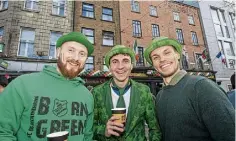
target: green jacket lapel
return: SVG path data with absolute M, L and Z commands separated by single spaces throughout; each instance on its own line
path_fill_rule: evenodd
M 138 88 L 136 86 L 136 81 L 135 83 L 132 79 L 131 82 L 131 90 L 130 101 L 128 113 L 127 118 L 126 127 L 125 125 L 126 136 L 127 136 L 133 127 L 133 125 L 131 121 L 134 120 L 133 118 L 135 114 L 135 112 L 137 109 L 137 108 L 139 101 L 140 97 L 140 93 L 138 92 Z
M 105 104 L 107 111 L 106 109 L 108 117 L 110 118 L 112 115 L 112 111 L 111 110 L 113 107 L 112 99 L 111 95 L 111 91 L 110 84 L 112 79 L 110 79 L 106 84 L 104 90 L 103 88 L 103 92 L 105 95 Z

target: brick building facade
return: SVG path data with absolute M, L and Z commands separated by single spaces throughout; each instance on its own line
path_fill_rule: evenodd
M 185 69 L 193 69 L 193 68 L 201 70 L 205 69 L 209 69 L 209 64 L 203 64 L 200 59 L 202 53 L 205 48 L 203 39 L 202 30 L 199 18 L 198 8 L 184 4 L 172 2 L 164 1 L 124 1 L 120 3 L 120 13 L 121 39 L 121 43 L 127 46 L 132 47 L 135 40 L 137 40 L 138 48 L 137 52 L 140 56 L 138 64 L 140 66 L 145 66 L 147 65 L 142 56 L 144 50 L 146 46 L 150 43 L 153 38 L 161 36 L 165 36 L 176 39 L 183 44 L 184 48 L 185 60 L 182 64 Z
M 62 2 L 44 1 L 5 1 L 5 3 L 1 2 L 0 7 L 0 35 L 5 46 L 2 52 L 0 53 L 1 57 L 5 59 L 9 63 L 8 70 L 21 71 L 36 71 L 41 70 L 45 63 L 55 63 L 55 40 L 62 35 L 71 31 L 73 27 L 73 2 L 69 1 Z
M 119 17 L 119 1 L 86 1 L 84 2 L 80 1 L 76 1 L 75 4 L 75 24 L 74 22 L 75 31 L 79 31 L 85 34 L 94 45 L 95 49 L 94 52 L 91 57 L 88 58 L 88 63 L 90 63 L 90 67 L 86 67 L 90 69 L 101 70 L 107 70 L 107 68 L 103 66 L 104 62 L 104 57 L 106 53 L 107 52 L 115 45 L 120 44 L 120 29 L 119 22 L 120 24 Z

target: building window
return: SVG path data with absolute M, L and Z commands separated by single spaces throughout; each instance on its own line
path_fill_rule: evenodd
M 232 46 L 231 42 L 224 42 L 224 46 L 223 47 L 226 52 L 226 55 L 231 56 L 235 56 L 233 47 Z
M 178 12 L 173 12 L 174 20 L 175 21 L 180 21 L 180 17 Z
M 108 46 L 113 46 L 114 44 L 114 33 L 109 31 L 103 31 L 103 45 Z
M 39 1 L 37 0 L 26 0 L 25 3 L 25 9 L 36 10 L 38 10 L 39 6 L 38 8 Z
M 211 12 L 214 24 L 215 23 L 219 23 L 220 22 L 219 17 L 219 13 L 218 15 L 217 9 L 211 8 Z
M 214 24 L 215 29 L 217 37 L 218 36 L 219 36 L 223 37 L 223 33 L 221 25 L 217 24 Z
M 234 30 L 235 33 L 235 14 L 233 13 L 229 13 L 229 17 L 232 27 Z
M 157 16 L 157 10 L 156 6 L 150 6 L 150 15 L 153 16 Z
M 4 33 L 4 27 L 0 27 L 0 42 L 2 38 Z
M 91 56 L 87 58 L 86 63 L 84 69 L 87 70 L 94 70 L 94 58 L 95 57 Z
M 49 54 L 49 58 L 56 58 L 56 42 L 62 35 L 62 33 L 60 32 L 51 31 L 50 38 Z
M 142 37 L 141 26 L 141 22 L 139 21 L 133 21 L 133 36 L 136 37 Z
M 102 20 L 109 21 L 113 21 L 113 10 L 109 8 L 103 8 L 102 11 Z
M 153 38 L 160 37 L 159 26 L 155 24 L 152 24 L 152 36 Z
M 0 0 L 0 10 L 3 10 L 8 8 L 8 0 Z
M 179 43 L 184 44 L 184 40 L 183 36 L 182 29 L 176 29 L 176 31 L 177 39 Z
M 139 47 L 137 48 L 138 50 L 138 56 L 139 56 L 137 61 L 136 66 L 144 66 L 144 62 L 143 51 L 143 47 Z
M 105 57 L 103 57 L 103 71 L 109 71 L 109 70 L 105 63 Z
M 227 26 L 223 26 L 225 27 L 225 35 L 227 38 L 231 38 L 230 37 L 229 31 Z
M 53 0 L 53 7 L 52 14 L 57 15 L 64 16 L 65 14 L 65 1 L 63 0 Z
M 220 10 L 219 13 L 220 13 L 220 17 L 225 24 L 226 22 L 226 20 L 224 15 L 224 11 Z
M 194 32 L 192 31 L 191 33 L 193 45 L 198 45 L 198 41 L 196 32 Z
M 30 57 L 34 55 L 34 46 L 35 34 L 35 30 L 30 28 L 22 28 L 21 31 L 20 43 L 18 52 L 18 56 Z
M 203 70 L 204 69 L 203 65 L 202 56 L 201 58 L 202 54 L 198 53 L 195 53 L 195 58 L 196 56 L 195 60 L 196 58 L 196 62 L 198 69 Z
M 139 2 L 137 1 L 131 0 L 131 11 L 136 12 L 140 12 Z
M 188 18 L 188 20 L 189 24 L 194 25 L 194 20 L 193 16 L 189 15 Z
M 82 16 L 92 18 L 94 18 L 94 5 L 92 4 L 83 3 L 82 6 Z
M 93 45 L 94 43 L 94 29 L 86 28 L 82 28 L 82 32 Z

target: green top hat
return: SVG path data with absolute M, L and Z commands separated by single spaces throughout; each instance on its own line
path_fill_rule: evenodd
M 110 64 L 110 59 L 114 56 L 120 54 L 128 54 L 131 58 L 132 64 L 135 60 L 135 55 L 134 51 L 130 48 L 122 45 L 117 45 L 114 47 L 108 52 L 107 53 L 105 56 L 105 63 L 108 68 L 109 68 Z
M 66 42 L 73 41 L 77 42 L 83 45 L 87 48 L 88 52 L 88 56 L 89 56 L 93 53 L 94 49 L 93 45 L 90 42 L 87 38 L 86 36 L 79 32 L 71 32 L 67 34 L 60 37 L 57 41 L 56 46 L 57 48 L 62 46 L 62 44 Z
M 147 62 L 151 65 L 152 65 L 152 61 L 150 55 L 154 49 L 155 50 L 157 48 L 164 46 L 170 46 L 174 47 L 174 48 L 181 56 L 182 52 L 182 45 L 177 41 L 173 39 L 171 39 L 167 37 L 160 37 L 155 39 L 148 45 L 148 46 L 145 51 L 144 54 L 144 56 Z

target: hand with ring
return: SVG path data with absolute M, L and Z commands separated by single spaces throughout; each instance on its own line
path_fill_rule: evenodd
M 124 125 L 120 123 L 116 123 L 115 120 L 118 120 L 118 118 L 114 116 L 112 116 L 108 121 L 106 125 L 105 134 L 106 137 L 110 137 L 112 135 L 116 136 L 120 136 L 119 132 L 120 133 L 122 133 L 124 130 Z

